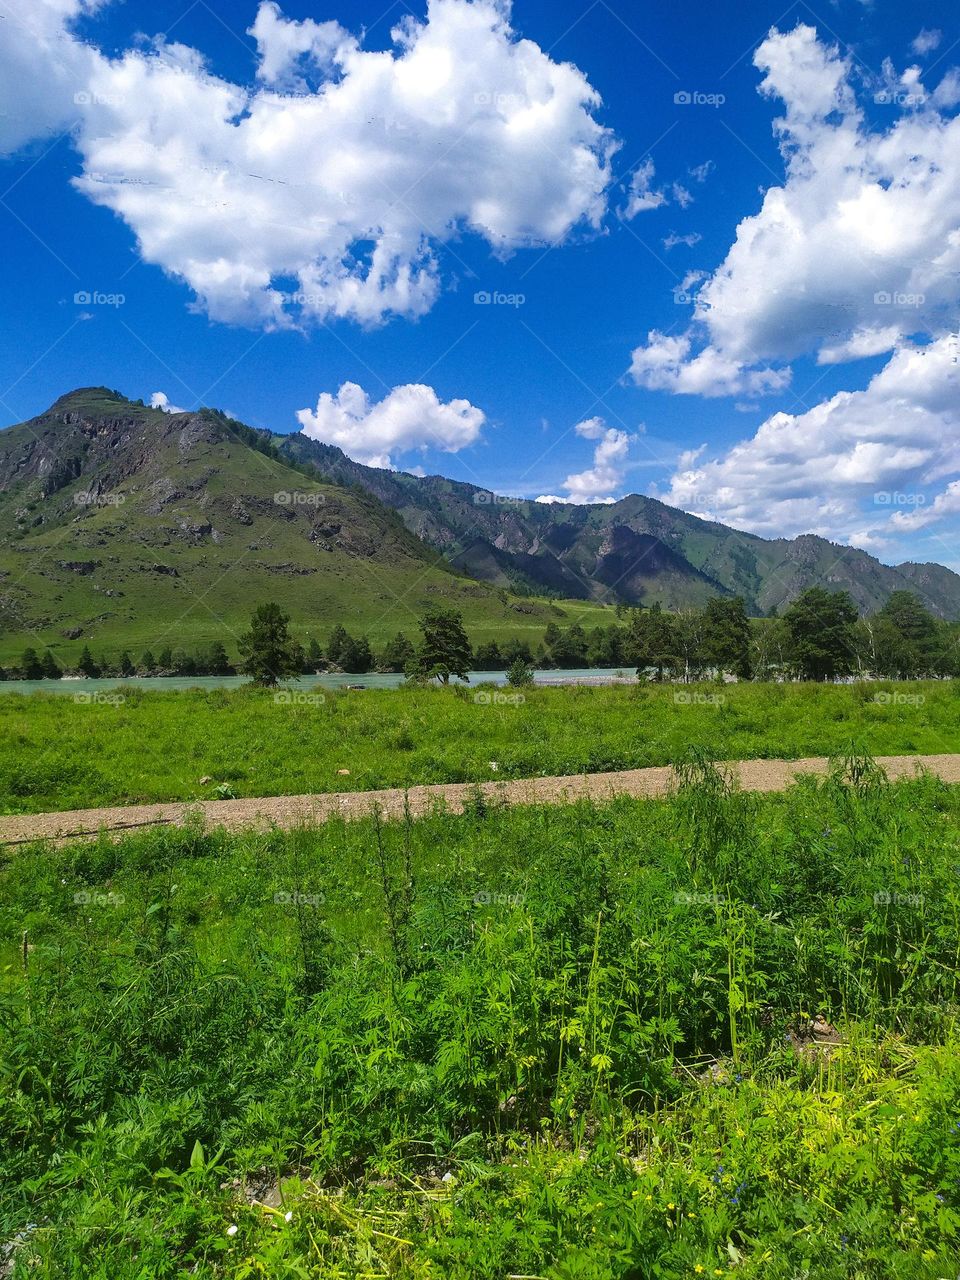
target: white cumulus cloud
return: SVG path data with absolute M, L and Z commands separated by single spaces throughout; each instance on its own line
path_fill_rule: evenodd
M 601 417 L 593 417 L 576 425 L 575 432 L 583 438 L 595 442 L 593 465 L 585 471 L 568 475 L 562 485 L 567 491 L 566 496 L 542 495 L 535 500 L 544 503 L 566 502 L 582 505 L 616 502 L 615 492 L 623 483 L 630 448 L 634 438 L 628 432 L 608 427 Z
M 395 315 L 416 318 L 430 309 L 442 288 L 436 246 L 467 232 L 482 237 L 501 258 L 520 248 L 562 242 L 578 228 L 597 229 L 605 212 L 614 138 L 595 118 L 601 99 L 575 65 L 559 62 L 510 27 L 510 0 L 429 0 L 424 22 L 407 16 L 392 30 L 393 50 L 367 51 L 335 21 L 289 20 L 272 0 L 261 3 L 251 30 L 260 55 L 253 89 L 214 76 L 199 52 L 161 39 L 112 59 L 78 42 L 68 23 L 84 9 L 81 0 L 38 0 L 35 33 L 26 19 L 0 47 L 0 104 L 13 114 L 0 135 L 5 150 L 77 120 L 76 142 L 84 164 L 76 188 L 123 220 L 135 234 L 142 258 L 186 283 L 212 319 L 272 329 L 343 317 L 370 326 Z
M 486 419 L 483 412 L 462 398 L 442 403 L 433 388 L 418 384 L 394 387 L 380 402 L 372 402 L 366 392 L 354 382 L 342 384 L 337 394 L 321 393 L 315 410 L 302 409 L 296 414 L 303 433 L 311 438 L 340 447 L 349 457 L 368 466 L 394 468 L 393 455 L 417 449 L 433 448 L 454 453 L 476 442 Z
M 171 414 L 179 414 L 187 411 L 172 404 L 169 400 L 168 396 L 163 391 L 157 391 L 151 394 L 150 406 Z

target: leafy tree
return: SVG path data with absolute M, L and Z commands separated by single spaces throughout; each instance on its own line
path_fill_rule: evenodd
M 78 666 L 80 673 L 84 676 L 90 678 L 97 678 L 100 674 L 100 669 L 96 663 L 90 651 L 88 646 L 85 645 L 81 654 Z
M 519 657 L 512 663 L 507 672 L 507 683 L 512 687 L 523 687 L 533 685 L 534 681 L 534 674 L 532 668 Z
M 341 649 L 339 664 L 345 672 L 355 674 L 362 674 L 370 671 L 373 666 L 373 657 L 367 637 L 363 636 L 358 638 L 349 637 Z
M 29 680 L 40 680 L 44 678 L 44 666 L 33 647 L 29 647 L 24 650 L 21 661 L 22 678 Z
M 152 652 L 148 649 L 142 656 L 140 663 L 140 669 L 148 674 L 153 672 L 156 668 L 157 664 L 156 660 Z
M 587 665 L 591 667 L 616 668 L 624 664 L 624 649 L 625 629 L 614 624 L 606 628 L 597 627 L 590 633 L 587 654 Z
M 173 667 L 173 655 L 170 647 L 166 646 L 161 651 L 158 660 L 158 667 L 164 671 L 170 671 Z
M 504 668 L 508 668 L 519 659 L 532 666 L 533 658 L 528 642 L 515 639 L 511 639 L 502 647 L 501 656 Z
M 42 662 L 44 678 L 51 679 L 61 679 L 63 674 L 62 670 L 55 658 L 51 650 L 47 649 Z
M 675 622 L 657 603 L 649 609 L 635 614 L 631 624 L 631 641 L 638 675 L 642 676 L 650 667 L 655 670 L 657 680 L 662 681 L 666 670 L 678 671 L 683 664 L 679 656 L 680 640 Z
M 326 656 L 329 662 L 336 666 L 342 666 L 342 653 L 344 645 L 349 642 L 350 638 L 343 625 L 336 625 L 331 633 L 326 648 Z
M 172 660 L 172 667 L 175 674 L 181 677 L 192 676 L 198 674 L 197 664 L 194 658 L 183 648 L 177 648 L 174 652 Z
M 380 665 L 383 669 L 392 672 L 404 672 L 410 663 L 415 660 L 416 654 L 415 647 L 403 632 L 398 632 L 392 640 L 388 641 L 381 656 Z
M 739 596 L 731 598 L 712 597 L 707 603 L 703 617 L 703 648 L 705 658 L 721 671 L 734 673 L 741 679 L 749 679 L 751 674 L 750 653 L 751 631 L 744 600 Z
M 886 603 L 875 616 L 879 642 L 878 656 L 882 674 L 896 674 L 903 678 L 911 678 L 938 673 L 945 651 L 945 637 L 943 625 L 923 605 L 919 597 L 907 590 L 893 592 Z
M 462 616 L 458 611 L 435 608 L 424 615 L 420 622 L 423 637 L 418 655 L 418 665 L 422 675 L 437 676 L 445 685 L 453 675 L 466 680 L 472 663 L 472 651 L 463 626 Z
M 252 616 L 250 630 L 241 637 L 239 644 L 241 658 L 240 671 L 252 677 L 254 684 L 265 687 L 273 687 L 283 678 L 298 675 L 303 667 L 303 652 L 301 646 L 289 635 L 289 618 L 275 602 L 260 605 Z
M 849 673 L 854 667 L 856 651 L 856 637 L 854 629 L 858 617 L 857 610 L 846 591 L 831 593 L 818 586 L 807 590 L 792 603 L 783 615 L 789 638 L 790 657 L 801 679 L 829 680 Z
M 306 654 L 306 659 L 304 665 L 304 672 L 308 674 L 315 672 L 324 660 L 323 650 L 315 637 L 310 639 Z
M 585 632 L 578 623 L 563 631 L 558 631 L 557 637 L 550 647 L 552 660 L 558 668 L 569 669 L 580 669 L 588 664 L 588 642 Z
M 121 677 L 128 677 L 134 675 L 134 667 L 129 652 L 124 651 L 121 656 L 118 669 Z
M 480 645 L 477 648 L 473 665 L 474 669 L 478 671 L 497 671 L 505 669 L 505 663 L 498 643 L 494 640 Z
M 233 673 L 233 668 L 222 642 L 215 641 L 210 646 L 203 664 L 207 673 L 211 675 L 228 675 Z

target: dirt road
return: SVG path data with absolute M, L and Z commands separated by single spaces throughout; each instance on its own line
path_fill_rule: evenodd
M 584 798 L 604 800 L 620 796 L 654 797 L 668 794 L 676 785 L 672 767 L 651 767 L 632 771 L 477 783 L 441 784 L 377 791 L 182 803 L 178 802 L 0 817 L 0 843 L 15 845 L 38 839 L 62 840 L 108 832 L 118 835 L 147 826 L 183 823 L 188 814 L 199 814 L 208 829 L 289 828 L 339 817 L 348 820 L 368 815 L 377 807 L 387 821 L 403 815 L 405 800 L 413 817 L 428 813 L 439 803 L 452 812 L 461 812 L 480 790 L 489 801 L 510 804 L 565 803 Z M 794 760 L 757 760 L 727 763 L 722 766 L 743 790 L 764 792 L 784 790 L 801 774 L 825 774 L 830 764 L 825 757 Z M 876 761 L 891 780 L 913 776 L 921 768 L 950 783 L 960 783 L 960 754 L 880 757 Z

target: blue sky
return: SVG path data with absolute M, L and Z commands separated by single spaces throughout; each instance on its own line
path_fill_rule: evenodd
M 642 6 L 571 0 L 435 0 L 435 5 L 291 0 L 259 17 L 255 0 L 39 1 L 27 31 L 15 0 L 0 0 L 0 226 L 5 252 L 0 367 L 0 424 L 27 419 L 74 385 L 108 384 L 135 398 L 162 392 L 176 408 L 213 404 L 276 432 L 306 428 L 363 459 L 449 475 L 512 494 L 604 501 L 637 490 L 770 537 L 811 530 L 865 547 L 891 562 L 911 557 L 959 565 L 960 465 L 955 350 L 960 252 L 960 134 L 956 133 L 960 28 L 953 4 L 861 3 Z M 351 257 L 331 278 L 324 259 L 326 208 L 343 209 Z M 350 95 L 347 125 L 312 122 L 300 109 L 329 87 Z M 370 297 L 371 234 L 386 217 L 384 243 L 402 266 Z M 387 58 L 409 61 L 419 44 L 422 62 L 374 84 Z M 401 283 L 408 259 L 427 281 L 408 298 Z M 315 295 L 287 263 L 311 273 L 320 262 Z M 391 33 L 406 14 L 411 33 L 401 49 Z M 210 123 L 228 95 L 239 95 L 216 125 Z M 274 294 L 310 300 L 277 306 Z M 300 219 L 315 222 L 302 244 Z

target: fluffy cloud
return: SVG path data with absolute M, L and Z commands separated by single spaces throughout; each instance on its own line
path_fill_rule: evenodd
M 632 372 L 639 384 L 704 394 L 702 368 L 715 366 L 720 376 L 712 394 L 735 394 L 744 379 L 759 372 L 767 391 L 784 384 L 768 373 L 811 351 L 827 364 L 892 350 L 900 339 L 943 333 L 960 300 L 960 118 L 946 115 L 948 100 L 960 97 L 955 71 L 947 74 L 932 94 L 925 91 L 916 68 L 897 77 L 888 66 L 878 99 L 894 117 L 886 129 L 871 129 L 856 100 L 849 61 L 803 24 L 789 33 L 771 32 L 754 56 L 763 77 L 760 93 L 783 101 L 785 111 L 775 122 L 787 171 L 784 183 L 768 190 L 758 213 L 743 220 L 725 260 L 699 290 L 682 360 L 700 363 L 701 373 L 689 379 L 678 375 L 675 351 L 654 335 L 634 353 Z
M 485 419 L 484 413 L 462 398 L 442 403 L 432 387 L 416 384 L 395 387 L 381 402 L 372 403 L 364 389 L 349 381 L 341 386 L 336 396 L 323 392 L 315 410 L 303 409 L 296 414 L 303 433 L 311 438 L 340 447 L 351 458 L 374 467 L 393 468 L 392 454 L 430 447 L 454 453 L 478 440 Z
M 633 172 L 628 193 L 627 204 L 621 212 L 620 216 L 627 220 L 634 218 L 638 213 L 658 208 L 666 203 L 666 197 L 663 191 L 653 189 L 653 182 L 655 174 L 655 167 L 652 159 L 646 158 Z
M 167 394 L 161 391 L 157 391 L 151 394 L 150 406 L 171 414 L 179 414 L 187 411 L 170 403 Z
M 702 449 L 683 458 L 663 501 L 768 537 L 812 532 L 861 545 L 883 547 L 892 535 L 929 524 L 959 508 L 954 485 L 928 506 L 927 495 L 935 492 L 945 477 L 960 470 L 960 394 L 955 340 L 948 335 L 922 347 L 902 347 L 862 391 L 839 393 L 802 414 L 776 413 L 764 422 L 753 437 L 734 446 L 723 457 L 705 458 Z
M 942 32 L 938 29 L 929 29 L 923 28 L 914 39 L 911 44 L 912 51 L 918 56 L 924 56 L 938 48 L 942 40 Z
M 36 91 L 3 136 L 7 151 L 64 122 L 67 90 L 83 90 L 77 142 L 83 161 L 78 190 L 121 217 L 134 232 L 143 258 L 189 284 L 200 306 L 215 320 L 277 329 L 340 316 L 371 325 L 394 315 L 417 317 L 431 308 L 441 287 L 435 246 L 466 231 L 484 238 L 499 257 L 521 247 L 562 242 L 579 226 L 597 228 L 604 214 L 614 140 L 593 116 L 601 100 L 575 65 L 556 63 L 533 42 L 517 38 L 509 25 L 510 0 L 429 0 L 426 22 L 407 17 L 393 30 L 394 51 L 367 51 L 336 22 L 290 21 L 272 1 L 261 4 L 251 31 L 259 49 L 258 85 L 252 89 L 213 76 L 197 51 L 161 41 L 111 60 L 75 40 L 66 22 L 81 10 L 80 0 L 40 0 L 41 33 L 0 49 L 0 81 L 12 101 L 32 83 Z
M 100 7 L 102 0 L 32 0 L 28 5 L 19 0 L 0 0 L 0 23 L 3 29 L 0 44 L 0 154 L 10 154 L 34 139 L 69 129 L 80 120 L 89 95 L 88 86 L 100 56 L 71 33 L 76 20 Z
M 541 495 L 536 501 L 547 503 L 566 502 L 583 505 L 615 502 L 613 492 L 622 485 L 629 451 L 633 438 L 629 433 L 608 427 L 602 418 L 593 417 L 576 425 L 575 430 L 581 438 L 596 442 L 592 467 L 582 472 L 569 475 L 563 483 L 567 496 Z

